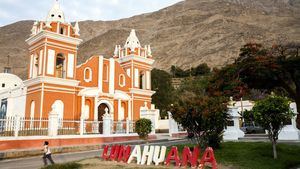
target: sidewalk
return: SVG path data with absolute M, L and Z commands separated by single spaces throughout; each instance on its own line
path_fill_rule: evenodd
M 3 169 L 37 169 L 42 167 L 43 165 L 42 159 L 40 154 L 40 156 L 31 157 L 21 158 L 14 159 L 0 160 L 0 168 Z M 99 149 L 95 150 L 86 151 L 74 152 L 64 153 L 58 154 L 54 154 L 52 155 L 55 162 L 56 163 L 63 163 L 82 160 L 91 158 L 100 157 L 103 149 Z M 173 139 L 169 140 L 161 140 L 151 141 L 153 142 L 148 144 L 152 145 L 160 145 L 169 146 L 181 144 L 186 144 L 188 141 L 185 139 Z M 141 144 L 142 141 L 137 142 L 134 144 Z M 135 142 L 131 142 L 132 145 Z M 121 143 L 124 144 L 124 142 Z
M 88 144 L 69 145 L 59 146 L 52 146 L 51 142 L 50 141 L 51 151 L 55 154 L 60 153 L 75 152 L 84 151 L 95 150 L 99 150 L 104 145 L 111 144 L 109 145 L 116 144 L 125 144 L 130 145 L 147 143 L 143 140 L 140 140 L 138 137 L 133 140 L 123 141 L 124 140 L 116 141 L 103 142 Z M 0 160 L 7 159 L 25 157 L 33 156 L 42 155 L 41 146 L 42 148 L 42 141 L 40 146 L 36 148 L 18 149 L 12 150 L 0 151 Z M 179 138 L 170 137 L 166 135 L 162 134 L 158 134 L 153 136 L 147 141 L 150 143 L 155 143 L 171 141 L 176 140 L 183 140 Z

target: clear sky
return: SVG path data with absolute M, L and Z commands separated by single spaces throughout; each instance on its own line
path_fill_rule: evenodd
M 124 18 L 144 13 L 152 12 L 158 10 L 176 3 L 183 0 L 59 0 L 67 21 L 96 20 L 112 20 Z M 0 26 L 2 26 L 13 23 L 17 21 L 24 20 L 44 20 L 49 10 L 53 4 L 54 0 L 0 0 Z

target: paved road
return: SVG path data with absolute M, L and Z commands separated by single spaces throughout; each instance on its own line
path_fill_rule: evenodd
M 31 157 L 27 158 L 13 159 L 0 161 L 0 169 L 36 169 L 40 168 L 44 165 L 43 164 L 41 156 L 37 157 Z M 75 161 L 84 159 L 88 158 L 92 158 L 97 156 L 99 157 L 102 152 L 102 150 L 91 150 L 93 151 L 76 152 L 70 153 L 56 154 L 52 155 L 55 162 L 57 163 L 61 163 Z M 186 140 L 174 140 L 172 141 L 167 141 L 155 143 L 150 143 L 150 145 L 163 145 L 168 146 L 181 144 L 188 143 L 188 141 Z

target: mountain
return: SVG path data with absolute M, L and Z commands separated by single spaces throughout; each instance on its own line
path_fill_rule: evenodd
M 173 65 L 179 66 L 185 69 L 205 62 L 211 67 L 221 67 L 229 63 L 233 62 L 238 55 L 240 47 L 248 42 L 256 42 L 269 44 L 291 42 L 300 42 L 300 0 L 186 0 L 152 13 L 149 13 L 114 21 L 83 21 L 79 23 L 83 42 L 79 47 L 78 58 L 79 63 L 84 61 L 92 55 L 97 54 L 101 54 L 107 57 L 111 57 L 114 50 L 114 46 L 118 44 L 123 45 L 131 29 L 135 29 L 142 45 L 150 44 L 152 48 L 153 54 L 155 60 L 154 67 L 167 70 Z M 29 37 L 30 32 L 33 21 L 22 21 L 0 28 L 0 71 L 7 64 L 7 55 L 10 54 L 10 61 L 13 68 L 13 72 L 25 79 L 27 72 L 28 56 L 27 45 L 24 40 Z

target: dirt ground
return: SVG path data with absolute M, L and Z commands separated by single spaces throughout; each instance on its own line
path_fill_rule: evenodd
M 160 166 L 150 165 L 151 166 L 143 165 L 144 166 L 138 165 L 133 163 L 129 164 L 121 162 L 109 161 L 105 161 L 101 159 L 97 158 L 92 158 L 94 159 L 88 159 L 80 161 L 79 163 L 83 165 L 83 169 L 162 169 L 171 168 L 175 168 L 173 165 L 169 166 L 169 167 L 161 165 Z M 218 169 L 234 169 L 234 168 L 218 164 Z

